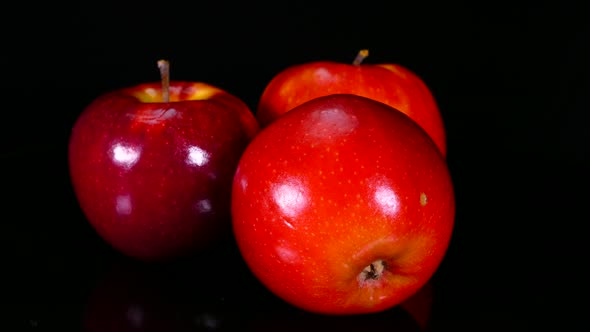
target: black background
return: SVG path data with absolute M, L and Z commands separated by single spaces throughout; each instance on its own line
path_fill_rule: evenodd
M 292 64 L 318 60 L 351 61 L 361 47 L 371 50 L 366 63 L 399 63 L 418 73 L 430 87 L 439 104 L 447 128 L 449 165 L 456 187 L 457 209 L 456 227 L 449 253 L 435 277 L 435 300 L 433 330 L 521 330 L 555 315 L 552 295 L 560 292 L 563 284 L 555 281 L 564 275 L 570 285 L 577 285 L 567 258 L 575 262 L 584 256 L 575 236 L 580 218 L 574 210 L 583 206 L 584 179 L 574 176 L 588 169 L 588 133 L 582 113 L 588 109 L 588 27 L 581 8 L 570 2 L 505 2 L 479 3 L 364 1 L 350 4 L 297 1 L 252 2 L 204 1 L 103 1 L 11 5 L 3 14 L 12 20 L 2 23 L 2 115 L 0 119 L 0 159 L 2 174 L 2 231 L 8 291 L 18 327 L 35 330 L 81 330 L 91 289 L 114 266 L 166 276 L 186 273 L 186 295 L 202 291 L 214 300 L 196 300 L 204 311 L 225 308 L 226 321 L 239 322 L 249 320 L 250 314 L 288 310 L 252 279 L 230 245 L 216 255 L 171 267 L 144 267 L 113 252 L 90 228 L 78 207 L 69 182 L 67 164 L 67 142 L 72 124 L 86 105 L 99 94 L 122 87 L 159 79 L 156 61 L 162 58 L 170 59 L 172 79 L 210 82 L 243 99 L 254 111 L 265 84 L 281 70 Z M 218 265 L 220 256 L 229 264 Z

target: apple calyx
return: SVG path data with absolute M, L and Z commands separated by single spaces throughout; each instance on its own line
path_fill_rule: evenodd
M 353 65 L 358 66 L 361 64 L 364 59 L 368 57 L 369 53 L 368 49 L 361 49 L 356 56 L 353 62 Z
M 387 263 L 382 259 L 378 259 L 373 262 L 364 268 L 358 276 L 358 280 L 361 285 L 371 280 L 379 280 L 387 268 Z
M 159 60 L 157 63 L 160 73 L 160 75 L 162 83 L 162 98 L 163 102 L 168 103 L 170 100 L 170 95 L 169 90 L 170 84 L 169 61 L 165 60 Z

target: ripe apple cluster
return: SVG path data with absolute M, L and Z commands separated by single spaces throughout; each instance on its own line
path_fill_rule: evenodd
M 452 181 L 446 161 L 446 137 L 441 115 L 434 99 L 426 84 L 408 69 L 396 64 L 362 64 L 368 53 L 364 49 L 351 64 L 323 61 L 292 65 L 272 78 L 261 95 L 256 112 L 252 112 L 239 98 L 207 83 L 170 81 L 165 70 L 160 83 L 147 83 L 102 95 L 87 107 L 74 125 L 69 146 L 70 173 L 77 198 L 89 222 L 104 239 L 124 254 L 150 262 L 193 253 L 208 246 L 223 234 L 231 233 L 246 264 L 259 281 L 277 296 L 296 307 L 315 313 L 336 315 L 378 312 L 402 304 L 427 284 L 441 263 L 449 244 L 454 224 L 455 202 Z

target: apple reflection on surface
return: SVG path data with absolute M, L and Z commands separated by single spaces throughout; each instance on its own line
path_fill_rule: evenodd
M 377 313 L 354 315 L 323 315 L 310 313 L 300 310 L 285 303 L 281 305 L 277 303 L 270 308 L 261 308 L 258 313 L 254 314 L 248 320 L 250 326 L 239 329 L 245 331 L 278 331 L 291 332 L 322 331 L 373 331 L 416 332 L 427 331 L 432 316 L 433 296 L 433 282 L 428 282 L 414 295 L 399 305 L 385 311 Z
M 290 179 L 273 188 L 273 197 L 276 204 L 283 213 L 288 217 L 295 218 L 308 206 L 309 196 L 305 191 L 306 186 L 301 184 L 298 179 Z M 292 224 L 286 223 L 290 228 L 293 228 Z
M 83 319 L 83 332 L 164 331 L 170 332 L 183 331 L 313 331 L 321 330 L 357 331 L 426 331 L 431 318 L 433 299 L 433 287 L 431 281 L 413 296 L 398 306 L 379 313 L 347 316 L 320 315 L 306 312 L 294 307 L 279 299 L 267 291 L 243 270 L 237 269 L 236 281 L 218 277 L 208 272 L 222 270 L 216 263 L 206 263 L 208 273 L 188 267 L 149 266 L 127 262 L 115 264 L 103 274 L 87 298 Z
M 173 332 L 180 331 L 221 331 L 225 330 L 226 315 L 223 310 L 224 297 L 220 294 L 211 290 L 218 288 L 210 284 L 204 287 L 203 280 L 199 280 L 193 271 L 186 271 L 133 264 L 121 264 L 112 267 L 95 286 L 88 297 L 83 318 L 83 324 L 84 332 L 163 331 Z

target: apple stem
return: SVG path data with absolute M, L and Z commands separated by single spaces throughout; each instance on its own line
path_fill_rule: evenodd
M 169 94 L 170 78 L 169 61 L 165 60 L 159 60 L 157 63 L 158 67 L 160 71 L 160 75 L 162 83 L 162 96 L 163 102 L 169 102 L 170 100 Z
M 368 49 L 363 49 L 359 51 L 355 58 L 353 62 L 353 65 L 358 66 L 361 64 L 364 59 L 368 57 L 369 53 Z
M 379 279 L 386 269 L 387 266 L 385 261 L 381 259 L 380 259 L 371 263 L 369 266 L 365 267 L 361 273 L 361 279 L 362 281 Z

